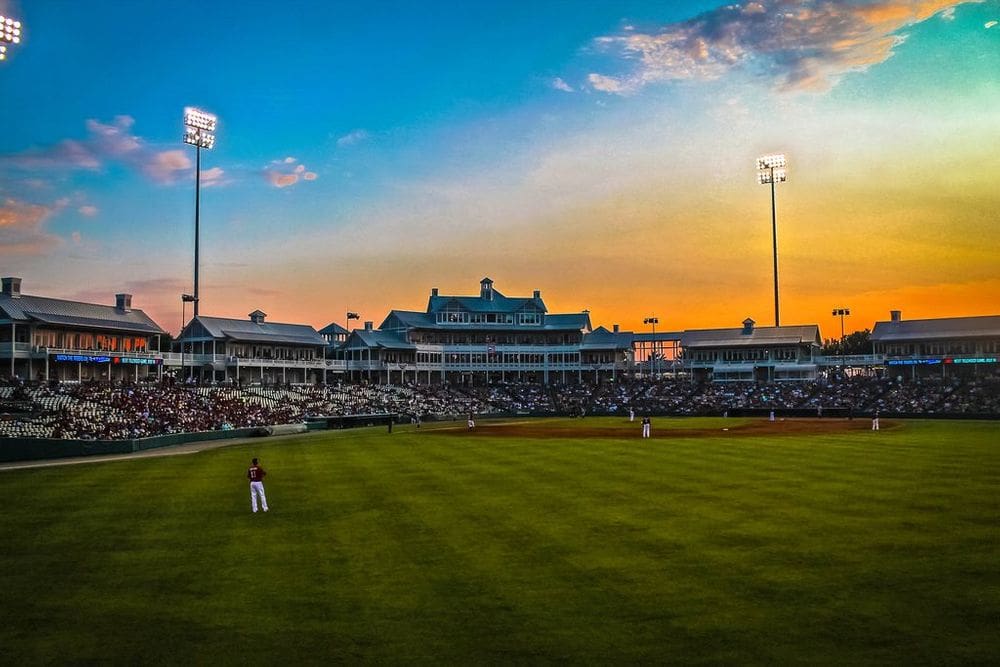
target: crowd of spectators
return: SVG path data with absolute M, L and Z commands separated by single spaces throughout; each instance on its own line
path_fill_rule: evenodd
M 252 427 L 301 422 L 311 417 L 394 413 L 413 420 L 456 419 L 466 415 L 515 414 L 584 416 L 590 414 L 723 414 L 734 411 L 795 411 L 800 414 L 843 416 L 873 413 L 915 415 L 969 414 L 1000 415 L 1000 374 L 970 378 L 885 379 L 872 377 L 833 377 L 809 382 L 695 384 L 685 379 L 637 379 L 597 384 L 565 384 L 503 383 L 486 386 L 361 384 L 355 385 L 272 387 L 187 387 L 178 385 L 82 383 L 32 386 L 0 386 L 0 437 L 25 437 L 118 440 L 176 433 Z

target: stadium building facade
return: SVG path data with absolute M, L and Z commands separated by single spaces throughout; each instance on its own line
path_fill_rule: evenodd
M 914 378 L 935 375 L 943 376 L 973 375 L 996 370 L 1000 353 L 1000 316 L 957 317 L 915 320 L 903 320 L 901 311 L 893 310 L 890 314 L 890 320 L 876 322 L 871 338 L 874 353 L 883 357 L 889 376 Z
M 246 320 L 215 317 L 197 316 L 186 325 L 177 341 L 181 367 L 181 376 L 201 382 L 235 382 L 243 384 L 315 384 L 327 381 L 326 375 L 331 365 L 326 358 L 327 340 L 309 325 L 265 322 L 266 314 L 256 309 Z
M 411 382 L 479 385 L 515 381 L 547 384 L 578 382 L 588 379 L 614 378 L 632 366 L 630 334 L 602 329 L 592 331 L 588 312 L 561 314 L 550 314 L 538 290 L 530 297 L 507 297 L 495 288 L 489 277 L 481 279 L 479 296 L 442 296 L 436 287 L 432 291 L 425 311 L 392 310 L 376 330 L 371 322 L 351 333 L 344 344 L 336 349 L 336 357 L 343 362 L 348 381 L 366 380 L 387 383 Z
M 789 380 L 808 380 L 817 378 L 817 361 L 822 345 L 818 325 L 763 327 L 756 327 L 754 320 L 747 318 L 741 328 L 685 330 L 680 339 L 684 367 L 695 381 L 717 381 L 769 382 Z
M 131 308 L 131 294 L 117 294 L 114 306 L 21 294 L 21 277 L 3 277 L 0 298 L 0 373 L 10 380 L 69 381 L 99 380 L 103 381 L 142 380 L 152 377 L 162 377 L 164 359 L 160 350 L 160 337 L 166 333 L 143 311 Z

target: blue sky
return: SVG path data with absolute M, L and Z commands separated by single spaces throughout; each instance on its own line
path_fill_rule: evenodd
M 830 306 L 853 306 L 856 326 L 869 326 L 893 307 L 915 316 L 994 314 L 999 295 L 995 228 L 1000 49 L 999 3 L 914 0 L 710 2 L 359 3 L 303 2 L 290 7 L 259 3 L 0 2 L 0 10 L 24 21 L 25 38 L 0 65 L 5 133 L 0 138 L 0 257 L 4 275 L 21 275 L 25 292 L 105 302 L 124 289 L 169 329 L 179 317 L 179 293 L 190 290 L 193 235 L 193 150 L 181 143 L 183 108 L 196 105 L 220 116 L 217 148 L 203 155 L 202 312 L 238 318 L 258 307 L 277 320 L 325 325 L 349 308 L 377 321 L 392 307 L 422 308 L 431 287 L 471 294 L 485 274 L 511 295 L 542 289 L 552 311 L 591 309 L 595 322 L 635 327 L 653 311 L 672 328 L 737 325 L 745 316 L 770 320 L 770 235 L 767 193 L 753 185 L 753 157 L 776 149 L 789 152 L 791 178 L 778 192 L 784 320 L 832 327 Z

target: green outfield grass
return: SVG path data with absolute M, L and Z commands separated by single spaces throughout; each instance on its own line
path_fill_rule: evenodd
M 183 456 L 0 472 L 0 583 L 0 663 L 59 663 L 416 662 L 453 664 L 565 662 L 994 664 L 1000 651 L 1000 422 L 906 422 L 880 432 L 705 438 L 572 437 L 576 428 L 621 428 L 623 419 L 545 420 L 547 437 L 515 438 L 421 428 L 369 429 L 271 439 Z M 245 472 L 251 455 L 262 458 L 271 513 L 251 515 Z M 654 436 L 674 429 L 737 427 L 742 420 L 654 420 Z

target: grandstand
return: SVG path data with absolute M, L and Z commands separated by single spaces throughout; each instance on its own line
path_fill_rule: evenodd
M 314 417 L 393 414 L 404 420 L 454 420 L 469 415 L 626 415 L 630 409 L 641 415 L 688 415 L 765 414 L 772 410 L 784 415 L 860 416 L 877 412 L 887 416 L 961 416 L 1000 417 L 1000 373 L 976 377 L 926 378 L 915 381 L 863 376 L 826 378 L 814 381 L 762 383 L 691 383 L 688 379 L 642 378 L 597 384 L 577 383 L 564 384 L 506 383 L 487 386 L 436 384 L 345 384 L 334 386 L 246 387 L 224 386 L 189 387 L 170 383 L 126 384 L 95 383 L 0 387 L 0 437 L 114 440 L 302 422 Z

